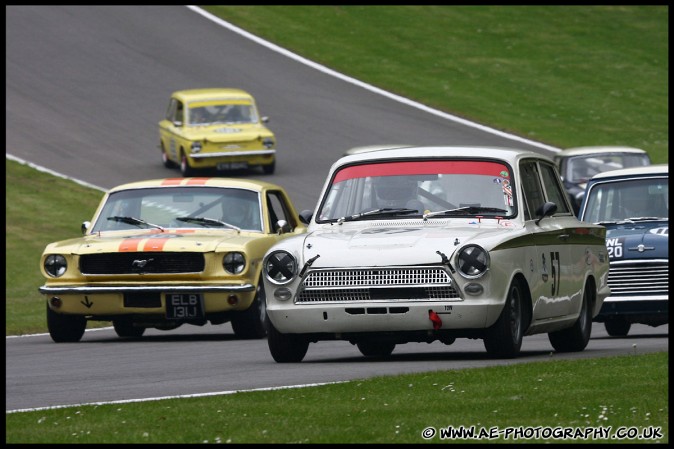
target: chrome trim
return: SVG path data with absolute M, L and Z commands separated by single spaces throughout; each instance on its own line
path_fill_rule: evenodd
M 310 270 L 304 281 L 303 285 L 305 289 L 317 288 L 365 286 L 369 287 L 382 286 L 387 287 L 405 285 L 423 286 L 438 285 L 452 285 L 453 281 L 443 266 L 384 266 L 378 267 L 330 268 L 320 268 Z
M 254 291 L 256 287 L 251 284 L 244 284 L 240 285 L 195 286 L 186 285 L 166 286 L 99 286 L 69 286 L 55 287 L 43 286 L 38 288 L 41 294 L 93 294 L 116 293 L 139 292 L 156 292 L 160 293 L 179 292 L 198 292 L 202 293 L 207 292 L 247 292 Z
M 669 292 L 668 284 L 669 278 L 669 270 L 668 259 L 626 259 L 610 261 L 609 265 L 608 280 L 608 285 L 611 291 L 610 298 L 622 297 L 663 295 L 667 296 Z
M 264 150 L 242 151 L 227 152 L 209 153 L 205 153 L 189 154 L 194 159 L 208 158 L 221 157 L 231 157 L 246 156 L 269 155 L 274 155 L 277 151 L 273 149 L 271 150 Z
M 368 302 L 435 301 L 462 301 L 462 296 L 445 266 L 404 266 L 310 269 L 305 277 L 295 298 L 295 304 L 370 301 Z M 415 289 L 424 294 L 420 296 L 407 297 L 404 289 Z

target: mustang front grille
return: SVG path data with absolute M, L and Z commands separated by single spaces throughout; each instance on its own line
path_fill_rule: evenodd
M 611 296 L 654 295 L 668 295 L 668 260 L 661 261 L 635 261 L 611 262 L 609 271 L 608 284 L 611 290 Z
M 128 252 L 121 253 L 92 254 L 80 256 L 80 272 L 85 275 L 108 275 L 131 274 L 163 274 L 196 273 L 203 272 L 205 265 L 203 253 L 175 252 L 144 252 L 140 253 Z
M 389 300 L 413 301 L 455 299 L 460 297 L 455 289 L 447 272 L 442 267 L 414 267 L 380 268 L 368 268 L 333 270 L 318 270 L 310 271 L 304 281 L 296 302 L 301 303 L 334 302 L 347 302 Z

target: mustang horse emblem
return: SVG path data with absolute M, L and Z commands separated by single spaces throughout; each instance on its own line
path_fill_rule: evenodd
M 132 267 L 138 269 L 143 268 L 150 262 L 154 260 L 155 259 L 149 258 L 151 259 L 140 260 L 142 259 L 137 259 L 132 262 Z

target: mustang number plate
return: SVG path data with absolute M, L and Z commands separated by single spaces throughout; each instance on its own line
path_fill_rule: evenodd
M 204 318 L 203 303 L 202 295 L 196 294 L 186 294 L 170 293 L 166 295 L 166 315 L 167 319 L 179 319 L 200 318 Z

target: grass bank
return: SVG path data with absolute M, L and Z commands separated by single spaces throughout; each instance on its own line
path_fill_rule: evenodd
M 468 6 L 209 6 L 205 9 L 246 30 L 312 60 L 365 82 L 447 112 L 502 130 L 558 147 L 594 145 L 628 145 L 645 149 L 656 163 L 668 163 L 668 6 L 585 5 L 521 6 L 488 5 Z
M 397 443 L 402 444 L 463 442 L 488 443 L 668 443 L 668 353 L 636 355 L 576 361 L 542 362 L 376 378 L 315 387 L 235 394 L 200 398 L 172 399 L 151 402 L 77 406 L 59 409 L 6 414 L 6 443 L 94 444 L 99 443 L 235 443 L 338 443 Z M 474 431 L 475 438 L 441 437 L 450 427 L 456 431 Z M 634 436 L 619 440 L 621 434 Z

